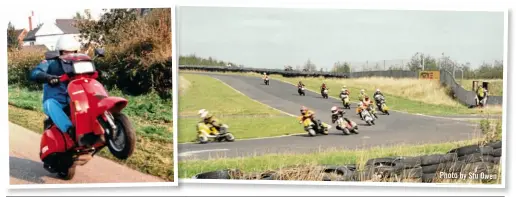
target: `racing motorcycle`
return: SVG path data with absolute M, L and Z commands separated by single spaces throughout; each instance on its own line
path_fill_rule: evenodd
M 318 122 L 314 123 L 310 118 L 306 118 L 302 123 L 304 127 L 305 131 L 307 131 L 310 136 L 315 136 L 317 133 L 325 135 L 328 135 L 328 132 L 331 127 L 331 125 L 329 125 L 320 121 L 321 120 L 315 120 Z
M 363 120 L 370 126 L 375 124 L 374 122 L 376 119 L 371 112 L 371 108 L 372 109 L 370 106 L 364 109 L 361 105 L 360 102 L 357 107 L 357 110 L 360 114 Z
M 385 97 L 381 95 L 376 95 L 375 97 L 377 108 L 378 106 L 379 111 L 383 112 L 385 114 L 390 115 L 388 106 L 387 106 L 385 101 Z
M 349 135 L 352 133 L 358 134 L 358 125 L 354 122 L 348 119 L 348 121 L 342 117 L 335 115 L 332 116 L 332 120 L 334 123 L 335 121 L 337 125 L 336 128 L 337 130 L 341 130 L 345 135 Z M 350 123 L 347 122 L 349 121 Z
M 340 97 L 343 103 L 344 108 L 346 109 L 350 109 L 350 104 L 349 95 L 342 93 L 341 92 Z
M 224 123 L 221 127 L 220 131 L 215 128 L 201 122 L 197 124 L 197 135 L 199 143 L 203 144 L 207 143 L 211 140 L 213 141 L 220 142 L 225 141 L 232 142 L 236 139 L 235 138 L 232 133 L 228 132 L 229 126 L 225 124 Z
M 265 85 L 269 85 L 269 77 L 265 77 L 264 81 Z
M 305 87 L 303 86 L 298 86 L 298 94 L 301 96 L 305 96 Z
M 103 85 L 96 80 L 99 75 L 93 62 L 96 57 L 104 57 L 104 50 L 100 49 L 95 49 L 95 56 L 92 60 L 88 55 L 78 53 L 65 55 L 60 57 L 58 52 L 52 51 L 45 54 L 47 60 L 52 59 L 57 59 L 62 62 L 62 67 L 65 73 L 59 77 L 61 82 L 67 83 L 67 89 L 70 99 L 70 104 L 64 110 L 67 115 L 75 127 L 75 140 L 67 133 L 62 133 L 48 116 L 44 121 L 44 131 L 41 138 L 39 155 L 45 169 L 51 173 L 56 173 L 61 178 L 68 180 L 74 178 L 76 166 L 82 166 L 89 162 L 93 156 L 107 146 L 111 154 L 118 159 L 124 160 L 131 156 L 135 147 L 136 133 L 128 117 L 121 112 L 128 105 L 128 100 L 120 97 L 109 96 Z
M 326 99 L 328 99 L 328 88 L 326 88 L 322 90 L 321 93 L 322 97 Z

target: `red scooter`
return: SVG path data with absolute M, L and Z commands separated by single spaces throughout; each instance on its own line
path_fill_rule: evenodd
M 49 117 L 44 122 L 44 132 L 41 139 L 40 148 L 40 157 L 44 164 L 44 168 L 52 173 L 57 173 L 58 177 L 68 180 L 74 178 L 76 166 L 86 164 L 98 152 L 107 145 L 109 150 L 116 158 L 124 160 L 131 156 L 134 150 L 136 137 L 135 131 L 126 115 L 120 112 L 127 106 L 128 102 L 125 98 L 109 96 L 103 85 L 97 81 L 98 74 L 93 63 L 93 59 L 85 54 L 70 54 L 59 57 L 59 53 L 49 52 L 45 55 L 47 59 L 59 58 L 63 62 L 63 68 L 66 74 L 59 77 L 61 82 L 69 82 L 67 88 L 70 99 L 70 105 L 64 109 L 76 129 L 75 136 L 77 144 L 72 139 L 68 133 L 64 133 L 59 130 Z M 104 57 L 104 51 L 100 49 L 95 49 L 95 57 Z

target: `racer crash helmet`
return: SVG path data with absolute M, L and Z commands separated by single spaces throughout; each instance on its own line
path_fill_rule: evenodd
M 60 54 L 65 51 L 68 52 L 72 52 L 76 53 L 80 50 L 81 44 L 72 36 L 66 35 L 62 35 L 58 40 L 56 44 L 56 50 L 60 52 Z
M 203 109 L 199 110 L 198 115 L 199 113 L 200 117 L 204 119 L 204 118 L 208 117 L 208 113 L 210 112 L 206 111 L 208 110 Z
M 333 106 L 331 109 L 332 114 L 337 114 L 338 113 L 338 109 L 337 106 Z
M 304 114 L 309 110 L 304 106 L 302 106 L 300 110 L 301 113 Z
M 380 92 L 380 89 L 376 89 L 376 92 Z
M 366 91 L 363 89 L 361 89 L 360 92 L 362 94 Z

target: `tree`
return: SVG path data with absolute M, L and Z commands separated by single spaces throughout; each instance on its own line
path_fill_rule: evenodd
M 424 70 L 429 71 L 435 71 L 439 70 L 439 67 L 435 58 L 431 57 L 431 56 L 420 53 L 417 53 L 413 55 L 410 61 L 410 62 L 407 63 L 407 67 L 412 71 L 418 71 L 423 69 L 423 62 L 424 64 Z M 423 61 L 422 59 L 424 59 L 424 63 Z
M 345 63 L 337 62 L 333 65 L 332 72 L 341 73 L 347 73 L 351 72 L 351 68 L 349 64 L 350 63 L 344 62 Z
M 85 14 L 77 13 L 74 19 L 77 19 L 75 26 L 79 29 L 81 39 L 87 41 L 88 45 L 93 42 L 94 43 L 98 43 L 99 45 L 114 44 L 119 43 L 121 38 L 117 35 L 121 32 L 128 31 L 123 27 L 127 24 L 137 19 L 138 15 L 137 9 L 131 8 L 133 9 L 110 9 L 108 12 L 104 13 L 98 21 L 92 20 L 91 14 L 89 10 L 85 10 L 84 13 Z M 105 8 L 104 11 L 108 11 Z
M 303 66 L 303 69 L 304 71 L 313 72 L 317 71 L 317 68 L 315 64 L 314 65 L 310 59 L 308 59 Z
M 8 23 L 7 36 L 7 44 L 8 50 L 10 50 L 11 51 L 19 48 L 19 43 L 18 38 L 16 34 L 16 30 L 14 26 L 11 22 Z

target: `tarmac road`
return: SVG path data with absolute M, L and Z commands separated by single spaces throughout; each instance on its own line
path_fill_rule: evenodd
M 208 159 L 225 157 L 247 157 L 275 153 L 310 153 L 328 149 L 357 149 L 378 146 L 384 146 L 402 144 L 413 144 L 436 143 L 470 139 L 475 136 L 479 136 L 480 132 L 473 123 L 448 118 L 425 116 L 393 111 L 388 116 L 378 112 L 379 119 L 375 121 L 376 125 L 368 126 L 359 117 L 355 112 L 356 103 L 353 103 L 351 110 L 346 110 L 347 117 L 359 125 L 359 134 L 345 136 L 332 125 L 329 136 L 319 135 L 311 138 L 307 134 L 270 138 L 243 140 L 239 140 L 237 135 L 235 142 L 212 143 L 206 144 L 196 144 L 192 143 L 178 144 L 179 160 L 200 159 Z M 314 111 L 317 118 L 326 123 L 331 123 L 331 117 L 330 108 L 335 105 L 341 107 L 341 101 L 333 98 L 323 99 L 321 95 L 310 91 L 306 91 L 306 96 L 298 96 L 296 86 L 276 80 L 270 80 L 270 86 L 264 86 L 262 78 L 247 76 L 215 74 L 204 74 L 220 80 L 235 89 L 253 99 L 270 106 L 296 116 L 300 115 L 300 107 L 305 106 Z M 303 130 L 301 124 L 298 129 Z M 297 121 L 294 117 L 292 121 Z
M 76 173 L 72 180 L 63 180 L 45 170 L 39 156 L 40 135 L 34 132 L 13 123 L 9 123 L 9 143 L 10 147 L 9 160 L 9 164 L 10 184 L 67 184 L 72 183 L 76 184 L 91 183 L 113 183 L 162 182 L 166 181 L 157 177 L 142 173 L 104 158 L 96 156 L 83 166 L 77 166 Z

